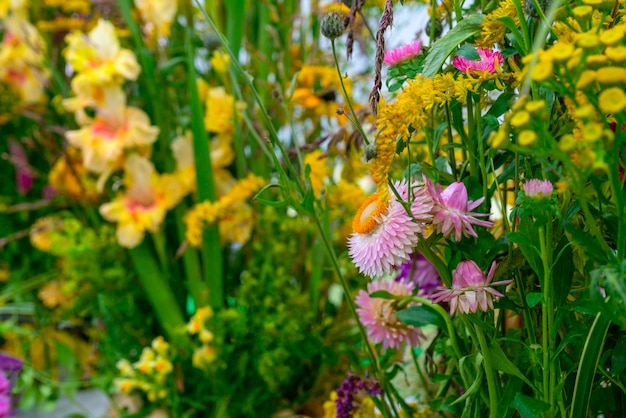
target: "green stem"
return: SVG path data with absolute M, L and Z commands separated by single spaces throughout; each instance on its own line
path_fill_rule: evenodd
M 418 296 L 411 296 L 410 299 L 430 308 L 436 311 L 442 318 L 446 324 L 446 327 L 450 338 L 450 342 L 457 359 L 461 359 L 463 356 L 458 344 L 456 337 L 456 332 L 453 325 L 449 314 L 438 304 L 433 303 L 429 300 Z
M 544 300 L 542 306 L 543 310 L 542 314 L 543 334 L 542 338 L 543 350 L 543 382 L 544 398 L 546 402 L 550 404 L 549 416 L 553 416 L 555 412 L 555 396 L 556 364 L 551 357 L 554 351 L 554 339 L 551 334 L 554 329 L 554 304 L 552 292 L 551 267 L 552 263 L 551 236 L 551 220 L 547 226 L 548 232 L 544 226 L 539 227 L 539 233 L 540 249 L 543 267 L 543 286 Z
M 338 76 L 342 89 L 344 97 L 349 108 L 352 116 L 354 125 L 361 135 L 365 143 L 369 146 L 369 141 L 363 129 L 353 108 L 351 101 L 344 84 L 343 79 L 339 65 L 337 56 L 336 51 L 334 39 L 331 42 L 333 57 Z
M 204 125 L 203 111 L 196 82 L 197 78 L 194 63 L 193 33 L 191 28 L 186 28 L 186 40 L 188 89 L 190 93 L 190 102 L 192 117 L 193 144 L 197 187 L 198 202 L 215 201 L 217 196 L 213 176 L 212 164 L 210 156 L 209 141 L 208 135 Z M 204 276 L 210 291 L 209 297 L 211 306 L 215 309 L 222 307 L 224 298 L 223 267 L 223 261 L 218 226 L 214 224 L 207 227 L 203 232 L 202 246 L 201 250 L 204 272 Z
M 129 251 L 130 256 L 143 287 L 160 324 L 169 340 L 175 343 L 185 345 L 189 342 L 186 335 L 177 331 L 181 328 L 185 322 L 180 307 L 174 298 L 174 294 L 168 283 L 162 275 L 159 267 L 145 239 L 141 244 Z
M 497 418 L 498 414 L 498 404 L 499 392 L 493 368 L 491 356 L 489 352 L 489 348 L 483 331 L 481 327 L 477 325 L 474 326 L 483 356 L 483 364 L 487 378 L 489 397 L 489 418 Z
M 481 99 L 483 91 L 481 86 L 479 89 L 479 95 L 478 99 L 476 103 L 476 110 L 475 114 L 476 120 L 476 137 L 478 145 L 478 149 L 479 157 L 478 163 L 480 168 L 483 188 L 483 195 L 486 200 L 487 209 L 490 207 L 490 200 L 487 195 L 488 193 L 488 189 L 487 185 L 488 181 L 488 175 L 485 160 L 485 144 L 483 139 L 481 122 L 482 118 Z
M 450 288 L 452 282 L 452 277 L 450 272 L 443 260 L 434 253 L 431 249 L 429 244 L 425 240 L 419 239 L 417 247 L 418 251 L 434 266 L 442 280 L 443 284 Z

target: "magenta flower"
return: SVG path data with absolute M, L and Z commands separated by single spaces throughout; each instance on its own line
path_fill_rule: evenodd
M 522 187 L 526 195 L 530 198 L 536 200 L 541 200 L 550 197 L 553 191 L 552 183 L 548 180 L 530 179 L 523 184 Z
M 493 222 L 486 220 L 481 220 L 477 218 L 490 215 L 487 213 L 476 213 L 471 211 L 477 207 L 484 201 L 484 197 L 474 201 L 469 201 L 465 185 L 461 182 L 455 182 L 450 184 L 443 192 L 440 185 L 435 186 L 431 180 L 423 176 L 427 189 L 431 196 L 434 202 L 433 211 L 433 223 L 438 232 L 443 233 L 445 238 L 454 233 L 455 240 L 459 241 L 462 236 L 469 236 L 478 237 L 472 226 L 475 225 L 486 227 L 491 227 Z
M 16 177 L 16 184 L 18 193 L 22 195 L 26 195 L 33 185 L 34 173 L 28 161 L 27 155 L 22 145 L 17 140 L 10 139 L 8 143 L 11 161 L 15 167 Z
M 453 279 L 451 289 L 440 287 L 438 292 L 432 295 L 433 302 L 449 302 L 451 316 L 457 309 L 463 313 L 475 313 L 479 309 L 485 312 L 489 309 L 494 309 L 493 300 L 505 296 L 491 287 L 509 284 L 513 280 L 505 280 L 492 283 L 496 268 L 496 263 L 493 262 L 487 276 L 485 274 L 474 261 L 462 261 L 452 273 Z
M 477 61 L 469 60 L 460 56 L 455 56 L 452 63 L 454 67 L 465 73 L 473 73 L 477 71 L 482 71 L 492 73 L 496 71 L 496 68 L 499 68 L 503 62 L 503 57 L 501 53 L 489 49 L 480 48 L 476 49 L 481 60 Z
M 10 397 L 7 395 L 0 395 L 0 418 L 10 418 L 12 415 L 12 403 Z
M 415 41 L 413 42 L 391 50 L 384 53 L 384 63 L 390 66 L 395 65 L 403 61 L 407 60 L 416 56 L 420 53 L 421 49 L 421 45 L 420 41 Z
M 417 286 L 419 289 L 418 295 L 425 297 L 432 294 L 437 287 L 441 285 L 441 281 L 438 273 L 434 266 L 420 253 L 414 253 L 409 261 L 400 267 L 400 273 L 395 280 L 399 282 L 403 282 L 412 288 Z
M 369 197 L 361 207 L 354 218 L 353 225 L 354 233 L 349 237 L 348 244 L 350 257 L 361 273 L 371 277 L 376 277 L 391 273 L 394 268 L 408 261 L 411 254 L 419 239 L 419 235 L 432 219 L 431 211 L 433 206 L 432 200 L 424 188 L 415 186 L 412 190 L 413 200 L 411 205 L 412 219 L 400 201 L 393 197 L 387 202 L 380 202 L 376 194 Z M 407 199 L 409 194 L 407 182 L 396 182 L 395 187 L 402 199 Z
M 401 296 L 408 296 L 412 294 L 412 288 L 409 284 L 402 282 L 383 280 L 379 280 L 368 283 L 367 292 L 364 290 L 360 290 L 355 300 L 358 307 L 356 310 L 359 316 L 359 319 L 366 329 L 368 337 L 373 343 L 382 343 L 383 349 L 392 348 L 400 348 L 404 341 L 412 347 L 416 347 L 422 334 L 420 330 L 404 323 L 399 320 L 396 315 L 397 312 L 394 300 L 379 298 L 372 298 L 370 294 L 380 290 L 386 291 L 394 295 Z

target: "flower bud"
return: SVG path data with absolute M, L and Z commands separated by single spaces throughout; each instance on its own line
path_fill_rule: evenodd
M 331 12 L 324 16 L 321 22 L 321 31 L 322 35 L 331 40 L 340 37 L 344 31 L 343 16 L 337 12 Z

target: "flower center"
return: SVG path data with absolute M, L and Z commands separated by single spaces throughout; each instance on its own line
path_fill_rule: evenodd
M 378 225 L 378 219 L 380 215 L 386 214 L 388 205 L 387 202 L 380 202 L 378 194 L 373 194 L 365 201 L 357 213 L 353 221 L 352 225 L 354 232 L 362 234 L 367 234 L 373 231 Z

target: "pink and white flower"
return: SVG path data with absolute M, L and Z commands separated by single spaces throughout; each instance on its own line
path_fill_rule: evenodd
M 479 71 L 493 73 L 499 68 L 503 62 L 503 57 L 501 53 L 489 49 L 481 48 L 477 48 L 477 52 L 480 58 L 479 61 L 470 60 L 459 56 L 455 56 L 452 63 L 454 67 L 465 73 L 473 73 Z
M 413 42 L 394 49 L 384 52 L 384 63 L 391 66 L 419 55 L 421 49 L 421 45 L 420 41 L 415 41 Z
M 355 301 L 358 307 L 356 310 L 359 315 L 359 319 L 366 329 L 368 337 L 372 343 L 382 343 L 383 349 L 392 348 L 399 349 L 404 341 L 412 347 L 416 347 L 422 334 L 420 330 L 412 326 L 403 323 L 397 317 L 396 301 L 390 299 L 374 298 L 369 295 L 375 292 L 383 290 L 397 296 L 411 296 L 413 287 L 405 282 L 401 282 L 385 280 L 380 280 L 368 283 L 367 290 L 360 290 Z
M 532 199 L 536 200 L 540 200 L 545 199 L 550 197 L 553 191 L 553 185 L 549 180 L 531 179 L 522 184 L 522 188 L 527 196 Z
M 387 202 L 380 202 L 377 194 L 370 196 L 360 208 L 353 221 L 353 232 L 348 241 L 349 253 L 351 258 L 361 273 L 371 277 L 378 277 L 391 272 L 395 266 L 399 266 L 408 261 L 419 239 L 419 235 L 432 219 L 431 211 L 433 207 L 432 200 L 424 188 L 416 186 L 410 190 L 413 196 L 410 216 L 401 202 L 390 192 L 393 197 Z M 409 192 L 409 185 L 405 182 L 396 182 L 395 187 L 402 200 L 408 200 Z
M 475 262 L 470 260 L 460 262 L 457 267 L 452 273 L 453 279 L 451 289 L 440 287 L 438 292 L 432 295 L 433 302 L 449 302 L 451 315 L 458 310 L 463 313 L 475 313 L 479 309 L 486 312 L 490 309 L 494 309 L 493 300 L 505 296 L 491 286 L 507 285 L 513 280 L 505 280 L 492 283 L 496 268 L 496 263 L 493 262 L 487 275 L 482 271 Z
M 448 237 L 453 233 L 456 240 L 459 241 L 462 236 L 469 236 L 478 237 L 472 225 L 476 225 L 486 227 L 490 227 L 494 224 L 491 221 L 478 219 L 478 217 L 489 216 L 489 213 L 476 213 L 471 211 L 477 207 L 484 201 L 484 197 L 474 201 L 469 201 L 466 186 L 461 182 L 455 182 L 451 184 L 443 191 L 439 184 L 435 185 L 431 180 L 423 176 L 427 189 L 433 199 L 434 205 L 432 210 L 433 218 L 433 224 L 438 232 L 443 233 L 444 237 Z

